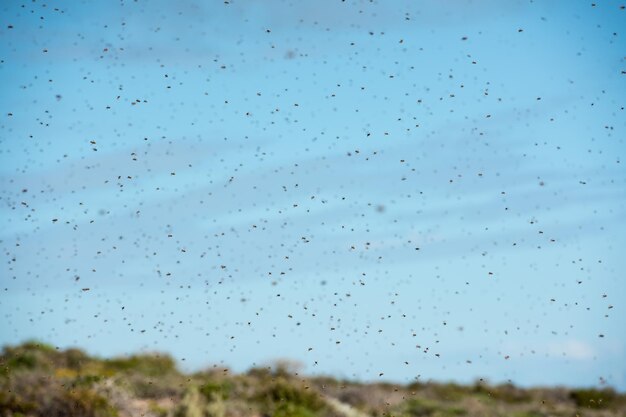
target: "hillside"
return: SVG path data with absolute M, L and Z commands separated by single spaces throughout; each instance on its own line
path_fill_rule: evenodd
M 266 368 L 254 368 L 243 374 L 233 374 L 227 369 L 216 368 L 193 374 L 182 374 L 171 357 L 157 354 L 108 359 L 94 358 L 77 349 L 59 350 L 44 344 L 31 342 L 17 346 L 5 347 L 0 358 L 0 416 L 57 417 L 119 417 L 134 416 L 157 417 L 242 417 L 246 416 L 309 417 L 325 416 L 342 417 L 387 416 L 411 417 L 494 416 L 532 417 L 553 416 L 626 416 L 626 395 L 610 390 L 550 388 L 522 389 L 509 385 L 490 386 L 483 383 L 466 386 L 452 384 L 418 383 L 409 385 L 369 384 L 318 377 L 305 377 L 289 371 L 288 363 Z

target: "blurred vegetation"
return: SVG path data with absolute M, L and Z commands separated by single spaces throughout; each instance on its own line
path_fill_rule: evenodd
M 612 389 L 606 389 L 601 390 L 591 389 L 578 389 L 571 391 L 570 398 L 574 400 L 577 406 L 585 408 L 600 409 L 609 409 L 626 405 L 624 395 L 619 395 Z
M 232 374 L 226 369 L 213 369 L 188 375 L 181 373 L 170 356 L 159 354 L 142 354 L 110 359 L 94 358 L 77 349 L 60 349 L 38 342 L 28 342 L 20 345 L 4 347 L 0 356 L 0 417 L 129 417 L 134 416 L 157 417 L 380 417 L 453 417 L 460 416 L 565 417 L 584 416 L 601 417 L 626 416 L 626 395 L 609 388 L 601 389 L 587 388 L 583 389 L 549 388 L 522 389 L 511 384 L 491 385 L 481 381 L 468 386 L 451 383 L 415 383 L 408 385 L 385 383 L 368 384 L 325 377 L 304 378 L 298 372 L 300 366 L 297 362 L 281 361 L 264 368 L 254 368 L 243 374 Z
M 260 409 L 263 415 L 279 417 L 313 417 L 319 415 L 327 408 L 326 404 L 318 394 L 311 391 L 306 388 L 299 387 L 296 383 L 288 381 L 284 376 L 274 380 L 264 387 L 255 395 L 254 400 L 260 405 Z

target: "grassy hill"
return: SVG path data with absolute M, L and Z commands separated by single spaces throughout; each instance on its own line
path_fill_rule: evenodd
M 491 386 L 479 383 L 469 386 L 450 384 L 419 383 L 408 385 L 366 384 L 323 377 L 303 377 L 280 365 L 268 368 L 254 368 L 243 374 L 233 374 L 226 369 L 214 369 L 192 374 L 181 374 L 171 357 L 157 354 L 108 359 L 93 358 L 78 349 L 59 350 L 41 343 L 32 342 L 5 348 L 0 357 L 0 416 L 75 417 L 242 417 L 247 416 L 306 417 L 331 416 L 336 417 L 395 416 L 405 417 L 502 416 L 524 417 L 565 416 L 626 416 L 626 395 L 611 390 L 550 388 L 521 389 L 511 385 Z

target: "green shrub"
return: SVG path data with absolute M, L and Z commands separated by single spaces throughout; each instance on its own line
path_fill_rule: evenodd
M 102 381 L 103 377 L 98 375 L 78 375 L 72 382 L 72 386 L 77 387 L 90 387 L 94 385 L 96 383 Z
M 262 410 L 266 413 L 275 417 L 301 417 L 314 416 L 326 407 L 325 402 L 315 393 L 298 387 L 282 379 L 274 381 L 266 388 L 256 395 L 255 399 L 261 406 Z
M 432 390 L 434 391 L 436 397 L 443 400 L 448 401 L 455 401 L 459 400 L 470 393 L 467 387 L 462 386 L 454 383 L 449 383 L 445 384 L 437 384 L 432 386 Z
M 46 410 L 44 415 L 48 416 L 83 417 L 117 417 L 118 413 L 108 402 L 105 398 L 87 389 L 67 390 L 58 405 L 60 406 L 59 410 Z
M 280 403 L 275 409 L 271 415 L 274 417 L 316 417 L 316 412 L 301 406 L 296 405 L 292 403 Z
M 608 388 L 603 390 L 593 389 L 577 389 L 570 392 L 570 397 L 578 407 L 583 407 L 595 409 L 601 409 L 610 408 L 616 404 L 620 398 L 618 394 L 613 390 Z
M 205 397 L 207 401 L 212 401 L 216 399 L 220 399 L 224 400 L 229 398 L 231 393 L 233 389 L 233 384 L 229 382 L 213 381 L 209 381 L 202 384 L 199 388 L 200 393 Z
M 480 383 L 476 383 L 473 388 L 473 392 L 479 394 L 485 394 L 494 400 L 509 403 L 522 403 L 531 401 L 532 397 L 529 392 L 518 388 L 511 384 L 506 384 L 495 386 L 490 386 Z
M 174 360 L 169 355 L 135 355 L 125 358 L 118 358 L 104 361 L 106 368 L 115 372 L 128 372 L 130 371 L 140 373 L 147 376 L 162 376 L 168 373 L 176 372 L 176 368 Z
M 51 346 L 34 342 L 28 342 L 21 345 L 13 347 L 5 347 L 0 358 L 0 362 L 6 374 L 13 371 L 25 369 L 30 370 L 38 368 L 50 368 L 54 363 L 54 357 L 58 355 L 55 349 Z
M 404 414 L 413 417 L 448 417 L 461 416 L 466 414 L 465 410 L 455 407 L 451 407 L 444 404 L 439 404 L 435 402 L 418 399 L 412 399 L 404 403 Z
M 77 349 L 68 349 L 64 351 L 60 351 L 49 345 L 42 343 L 31 341 L 18 346 L 8 347 L 4 347 L 0 360 L 5 375 L 13 371 L 43 369 L 41 370 L 49 370 L 55 368 L 65 368 L 77 371 L 81 369 L 85 364 L 93 362 L 85 353 Z
M 5 412 L 10 411 L 13 415 L 20 414 L 29 414 L 35 410 L 36 410 L 37 406 L 34 402 L 29 402 L 17 396 L 13 393 L 7 392 L 0 388 L 0 411 Z
M 83 368 L 87 363 L 93 361 L 84 352 L 78 349 L 71 348 L 66 350 L 60 354 L 64 366 L 70 369 L 79 370 Z M 61 366 L 57 362 L 56 366 Z

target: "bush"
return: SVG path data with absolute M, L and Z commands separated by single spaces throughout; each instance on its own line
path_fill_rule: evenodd
M 264 413 L 277 417 L 303 417 L 314 416 L 325 408 L 326 404 L 316 393 L 297 387 L 282 379 L 273 381 L 270 385 L 255 397 L 256 401 L 259 402 Z
M 405 406 L 404 412 L 411 417 L 448 417 L 461 416 L 467 413 L 463 410 L 455 407 L 450 407 L 433 402 L 417 399 L 411 399 L 405 403 L 404 408 Z
M 111 406 L 105 398 L 88 389 L 68 390 L 61 396 L 60 401 L 54 403 L 57 408 L 50 408 L 44 411 L 43 415 L 50 417 L 58 416 L 59 417 L 115 417 L 118 415 L 116 410 Z
M 453 383 L 449 383 L 445 384 L 438 384 L 430 386 L 434 393 L 437 398 L 442 400 L 449 401 L 455 401 L 459 400 L 470 393 L 467 387 L 461 386 L 457 384 Z
M 126 358 L 120 358 L 108 360 L 104 362 L 106 368 L 115 372 L 128 372 L 130 371 L 140 373 L 144 375 L 156 377 L 175 372 L 176 368 L 174 360 L 169 355 L 134 355 Z
M 217 399 L 225 400 L 229 398 L 231 393 L 233 390 L 233 384 L 225 381 L 224 382 L 216 381 L 209 381 L 202 384 L 199 389 L 200 393 L 205 397 L 207 401 L 213 401 Z
M 532 397 L 529 392 L 518 388 L 511 384 L 505 384 L 492 387 L 481 383 L 475 383 L 473 390 L 474 393 L 485 394 L 494 400 L 509 403 L 522 403 L 531 401 Z
M 577 389 L 570 392 L 570 397 L 578 407 L 585 407 L 595 409 L 601 409 L 610 408 L 618 403 L 619 396 L 614 390 L 610 389 L 596 390 L 598 389 Z

